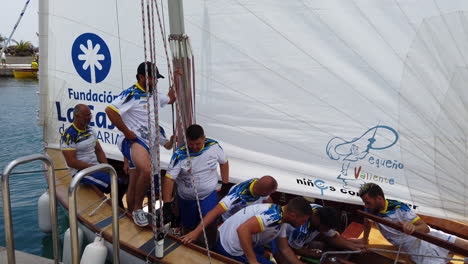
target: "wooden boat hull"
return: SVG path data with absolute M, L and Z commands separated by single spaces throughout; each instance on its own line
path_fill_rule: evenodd
M 136 226 L 131 218 L 121 210 L 120 213 L 119 227 L 120 233 L 121 263 L 146 263 L 146 259 L 154 263 L 208 263 L 208 258 L 205 249 L 193 244 L 184 245 L 178 238 L 168 235 L 165 240 L 165 256 L 159 259 L 154 256 L 154 237 L 151 228 L 144 228 Z M 77 201 L 78 221 L 85 234 L 88 241 L 93 241 L 96 233 L 101 233 L 106 241 L 106 246 L 109 251 L 108 257 L 112 258 L 112 227 L 111 206 L 110 202 L 106 202 L 93 216 L 88 215 L 104 200 L 104 195 L 92 186 L 80 185 L 77 190 Z M 68 210 L 68 187 L 71 180 L 71 176 L 67 170 L 56 171 L 57 202 L 66 210 Z M 54 149 L 46 149 L 46 153 L 51 157 L 54 162 L 56 168 L 66 168 L 65 162 L 60 150 Z M 215 253 L 211 251 L 212 263 L 240 263 Z
M 132 219 L 120 211 L 121 217 L 119 225 L 121 244 L 121 263 L 146 263 L 147 258 L 155 263 L 207 263 L 208 259 L 204 249 L 192 244 L 183 245 L 177 237 L 168 236 L 165 242 L 165 256 L 161 259 L 157 259 L 150 253 L 154 246 L 152 229 L 139 227 L 134 224 Z M 88 241 L 93 241 L 97 233 L 101 233 L 105 239 L 108 250 L 108 258 L 112 257 L 112 241 L 111 208 L 109 201 L 92 216 L 88 214 L 96 208 L 104 198 L 102 193 L 90 186 L 81 185 L 77 191 L 77 203 L 79 225 L 83 230 Z M 349 263 L 392 263 L 397 254 L 368 252 L 363 254 L 347 256 Z M 57 198 L 59 203 L 68 211 L 68 188 L 71 177 L 66 170 L 56 172 Z M 316 203 L 332 206 L 349 215 L 350 222 L 362 222 L 362 217 L 354 213 L 358 209 L 362 209 L 362 206 L 340 203 L 329 201 L 315 200 Z M 383 237 L 378 230 L 372 229 L 370 239 L 370 247 L 393 250 L 398 250 Z M 56 168 L 65 168 L 65 162 L 60 150 L 52 149 L 47 149 L 46 153 L 53 159 Z M 343 235 L 356 238 L 362 235 L 362 228 L 357 224 L 348 226 Z M 212 263 L 240 263 L 222 256 L 212 253 Z M 281 193 L 272 194 L 273 200 L 284 203 L 292 197 L 292 195 Z M 430 224 L 435 223 L 439 225 L 446 224 L 440 219 L 425 218 Z M 414 263 L 406 256 L 399 256 L 399 263 Z M 458 224 L 467 227 L 462 222 Z M 336 256 L 343 258 L 342 254 Z M 450 225 L 444 225 L 448 229 Z M 452 262 L 457 264 L 462 262 Z
M 38 69 L 15 69 L 14 71 L 13 69 L 14 78 L 21 79 L 37 79 L 38 73 Z

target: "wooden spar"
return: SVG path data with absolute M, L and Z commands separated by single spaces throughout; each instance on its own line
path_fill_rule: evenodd
M 417 231 L 410 235 L 415 237 L 436 245 L 446 249 L 457 254 L 468 257 L 468 249 L 459 246 L 428 234 Z M 357 210 L 358 213 L 370 219 L 390 227 L 395 229 L 401 232 L 403 232 L 402 226 L 398 224 L 375 215 L 365 212 L 361 210 Z

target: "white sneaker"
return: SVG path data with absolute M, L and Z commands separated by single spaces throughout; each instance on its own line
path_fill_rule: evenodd
M 138 209 L 138 210 L 132 212 L 132 216 L 135 224 L 143 227 L 148 225 L 148 218 L 147 220 L 146 214 L 142 209 Z

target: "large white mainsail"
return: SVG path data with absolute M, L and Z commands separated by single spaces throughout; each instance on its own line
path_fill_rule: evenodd
M 232 179 L 236 181 L 268 174 L 277 177 L 280 191 L 345 202 L 360 203 L 355 191 L 362 182 L 376 182 L 382 186 L 388 197 L 411 203 L 417 212 L 440 217 L 468 221 L 467 128 L 468 92 L 463 88 L 468 78 L 468 2 L 462 0 L 406 1 L 392 0 L 280 1 L 211 1 L 184 1 L 186 31 L 191 39 L 197 72 L 196 113 L 198 122 L 205 127 L 208 136 L 218 140 L 229 155 Z M 113 96 L 134 82 L 136 66 L 143 60 L 140 1 L 76 1 L 50 0 L 48 16 L 48 48 L 47 83 L 41 83 L 41 92 L 47 95 L 45 139 L 48 145 L 57 147 L 60 127 L 68 125 L 67 110 L 80 101 L 94 106 L 95 125 L 110 157 L 119 158 L 119 153 L 114 145 L 117 129 L 109 129 L 110 122 L 102 113 L 107 103 L 99 98 Z M 77 70 L 85 65 L 77 56 L 98 44 L 103 48 L 103 42 L 110 52 L 99 49 L 98 53 L 104 56 L 102 70 L 95 68 L 95 75 L 89 69 Z M 163 109 L 163 126 L 170 130 L 170 111 Z M 162 43 L 158 55 L 160 69 L 166 68 Z M 168 84 L 163 82 L 158 85 L 164 89 Z M 167 161 L 170 153 L 161 158 Z

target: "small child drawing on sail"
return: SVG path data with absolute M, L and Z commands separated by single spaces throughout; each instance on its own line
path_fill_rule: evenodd
M 356 179 L 348 176 L 348 171 L 350 164 L 364 159 L 368 155 L 370 150 L 380 150 L 388 148 L 394 145 L 398 140 L 398 134 L 393 128 L 386 126 L 379 126 L 379 125 L 369 129 L 359 137 L 348 141 L 339 137 L 332 138 L 327 144 L 326 151 L 330 159 L 335 160 L 342 160 L 341 172 L 336 178 L 343 181 L 347 185 L 347 180 L 356 180 Z M 389 132 L 392 137 L 388 145 L 389 139 L 377 134 L 378 128 L 381 131 Z M 374 145 L 381 142 L 386 142 L 382 146 Z M 377 140 L 376 138 L 381 138 L 381 140 Z

